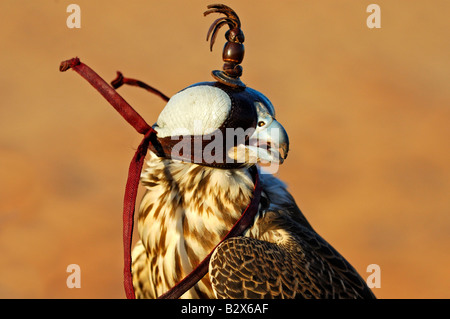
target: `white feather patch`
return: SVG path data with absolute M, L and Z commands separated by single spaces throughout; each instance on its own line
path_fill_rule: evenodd
M 231 109 L 231 99 L 223 90 L 212 86 L 202 85 L 188 88 L 172 96 L 167 104 L 160 114 L 157 123 L 153 126 L 157 132 L 159 137 L 163 137 L 179 135 L 202 135 L 209 134 L 221 126 L 229 114 Z

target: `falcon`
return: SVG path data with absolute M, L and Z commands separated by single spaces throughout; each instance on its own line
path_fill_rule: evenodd
M 179 283 L 211 252 L 207 274 L 181 296 L 181 298 L 376 298 L 365 282 L 347 260 L 316 232 L 304 216 L 284 183 L 265 170 L 264 166 L 277 169 L 287 157 L 289 141 L 286 131 L 276 119 L 274 106 L 266 96 L 241 82 L 244 37 L 240 27 L 240 20 L 232 9 L 223 5 L 211 5 L 205 14 L 220 13 L 226 15 L 214 22 L 207 35 L 211 38 L 211 48 L 219 28 L 227 24 L 230 29 L 226 34 L 223 71 L 213 71 L 214 81 L 197 83 L 182 90 L 170 98 L 153 127 L 157 134 L 160 147 L 151 146 L 146 166 L 141 175 L 141 185 L 146 189 L 139 207 L 137 222 L 140 238 L 132 251 L 132 273 L 136 298 L 158 298 Z M 241 216 L 253 198 L 255 188 L 254 169 L 258 172 L 261 193 L 257 210 L 250 226 L 237 236 L 221 241 Z

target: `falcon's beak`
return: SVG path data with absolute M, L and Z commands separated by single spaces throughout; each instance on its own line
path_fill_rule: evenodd
M 241 162 L 252 163 L 259 163 L 263 165 L 268 164 L 281 164 L 286 159 L 289 148 L 289 138 L 283 126 L 277 121 L 273 119 L 267 126 L 262 127 L 258 127 L 250 137 L 247 145 L 241 144 L 229 151 L 229 156 Z
M 289 138 L 283 126 L 278 121 L 274 120 L 268 125 L 261 130 L 257 129 L 254 134 L 250 138 L 247 148 L 251 151 L 255 152 L 259 162 L 263 164 L 268 162 L 273 163 L 283 163 L 288 154 L 289 146 Z

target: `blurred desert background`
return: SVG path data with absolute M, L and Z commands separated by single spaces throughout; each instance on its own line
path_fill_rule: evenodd
M 289 134 L 291 145 L 289 156 L 277 175 L 288 184 L 298 204 L 315 229 L 352 263 L 365 279 L 367 265 L 377 264 L 381 267 L 381 287 L 373 289 L 378 298 L 450 298 L 450 36 L 450 1 L 397 1 L 377 0 L 381 10 L 381 29 L 369 29 L 366 24 L 368 1 L 242 1 L 228 0 L 223 2 L 238 11 L 246 37 L 243 82 L 267 95 L 276 107 L 277 117 Z M 225 31 L 221 30 L 212 54 L 206 41 L 206 33 L 215 16 L 202 17 L 208 1 L 101 1 L 1 0 L 0 8 L 0 298 L 125 298 L 122 282 L 122 200 L 129 162 L 141 138 L 89 84 L 74 72 L 59 73 L 60 61 L 77 56 L 109 82 L 119 70 L 129 77 L 140 79 L 170 95 L 196 82 L 213 80 L 209 72 L 222 66 L 221 55 Z M 138 88 L 123 87 L 118 92 L 152 124 L 165 105 L 162 100 Z M 72 2 L 81 6 L 81 29 L 68 29 L 66 7 Z M 68 289 L 66 266 L 74 263 L 81 267 L 81 289 Z

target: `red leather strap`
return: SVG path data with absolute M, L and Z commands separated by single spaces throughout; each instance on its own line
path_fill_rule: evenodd
M 120 114 L 124 119 L 136 129 L 139 133 L 144 134 L 144 138 L 138 148 L 130 164 L 125 193 L 123 213 L 123 233 L 124 255 L 124 287 L 127 298 L 134 299 L 135 295 L 133 286 L 131 270 L 131 249 L 134 220 L 134 215 L 136 199 L 140 175 L 148 148 L 151 136 L 156 133 L 134 109 L 107 83 L 95 72 L 77 58 L 73 58 L 69 60 L 63 61 L 60 65 L 60 71 L 63 72 L 71 68 L 79 74 L 91 84 Z
M 63 72 L 71 68 L 79 74 L 86 80 L 110 103 L 130 125 L 134 127 L 136 131 L 142 134 L 146 134 L 151 128 L 145 121 L 116 91 L 93 70 L 85 64 L 80 61 L 79 58 L 73 58 L 69 60 L 63 61 L 60 65 L 60 71 Z
M 137 193 L 139 185 L 140 177 L 150 140 L 151 135 L 157 133 L 151 128 L 145 135 L 134 156 L 130 164 L 124 197 L 123 218 L 123 236 L 124 258 L 124 286 L 127 299 L 135 299 L 135 295 L 131 270 L 132 262 L 131 258 L 133 229 L 134 225 L 134 216 Z

